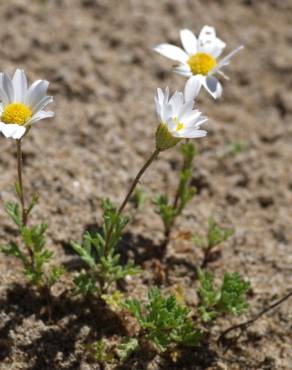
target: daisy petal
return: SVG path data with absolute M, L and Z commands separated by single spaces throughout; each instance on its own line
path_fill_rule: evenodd
M 244 46 L 242 45 L 238 47 L 231 52 L 219 61 L 217 65 L 212 71 L 212 73 L 216 73 L 218 71 L 223 67 L 229 64 L 233 56 L 238 53 L 238 52 L 244 48 Z
M 5 73 L 3 73 L 2 76 L 2 88 L 4 91 L 6 95 L 8 100 L 8 104 L 12 102 L 13 102 L 14 98 L 14 94 L 12 82 L 9 76 Z
M 8 138 L 19 139 L 25 134 L 26 130 L 27 129 L 23 126 L 22 126 L 15 124 L 6 124 L 2 122 L 0 122 L 0 130 L 5 137 Z
M 192 55 L 197 53 L 197 39 L 195 35 L 190 30 L 186 29 L 180 31 L 180 36 L 182 44 L 184 48 L 189 55 Z
M 45 80 L 37 80 L 32 84 L 27 92 L 25 99 L 25 103 L 34 111 L 36 111 L 35 106 L 45 97 L 49 84 L 49 82 Z
M 173 136 L 177 137 L 186 138 L 196 138 L 203 137 L 207 135 L 207 131 L 203 130 L 199 130 L 195 128 L 186 128 L 173 133 Z
M 26 76 L 23 70 L 17 69 L 14 74 L 12 81 L 14 92 L 14 101 L 19 102 L 24 102 L 24 100 L 27 90 L 27 81 Z
M 42 110 L 49 104 L 53 102 L 53 97 L 51 96 L 44 96 L 37 104 L 36 103 L 32 109 L 32 111 L 33 115 Z
M 188 79 L 185 85 L 184 93 L 185 99 L 186 101 L 191 100 L 195 100 L 198 95 L 200 91 L 202 83 L 202 76 L 200 75 L 195 75 L 197 76 L 193 76 Z
M 45 111 L 41 110 L 32 117 L 30 121 L 28 121 L 26 125 L 30 125 L 40 120 L 47 119 L 45 118 L 50 118 L 54 116 L 54 112 L 50 111 Z
M 183 76 L 188 77 L 192 76 L 192 73 L 188 64 L 182 64 L 178 66 L 174 68 L 173 67 L 173 71 L 178 74 Z
M 180 48 L 176 46 L 169 44 L 161 44 L 154 47 L 154 51 L 155 51 L 164 56 L 170 59 L 184 63 L 189 59 L 189 56 Z
M 215 58 L 219 56 L 222 52 L 226 45 L 223 41 L 216 37 L 216 32 L 214 28 L 206 25 L 202 29 L 199 35 L 198 42 L 198 50 L 212 55 Z
M 214 99 L 217 99 L 221 97 L 222 93 L 222 86 L 218 80 L 214 77 L 212 76 L 210 76 L 203 79 L 202 83 L 206 90 L 211 94 Z

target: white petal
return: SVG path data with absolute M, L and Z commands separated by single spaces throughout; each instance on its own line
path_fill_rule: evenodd
M 45 80 L 37 80 L 32 84 L 27 92 L 25 99 L 25 103 L 33 110 L 36 111 L 35 107 L 45 96 L 46 95 L 49 84 L 49 82 Z
M 176 117 L 180 114 L 179 113 L 180 108 L 183 104 L 183 95 L 181 92 L 177 92 L 177 90 L 173 95 L 169 101 L 170 106 L 171 104 L 172 110 L 172 114 L 175 118 Z
M 5 105 L 9 104 L 10 100 L 9 102 L 9 98 L 6 93 L 6 92 L 3 87 L 3 73 L 0 73 L 0 100 L 1 100 L 3 105 L 5 106 Z
M 0 130 L 5 137 L 8 138 L 19 139 L 25 134 L 26 128 L 23 126 L 22 126 L 15 124 L 6 124 L 2 122 L 0 122 Z
M 51 96 L 44 96 L 37 104 L 36 103 L 32 109 L 32 111 L 33 115 L 37 113 L 37 112 L 42 110 L 49 104 L 53 102 L 53 97 Z
M 197 110 L 193 110 L 193 111 L 189 113 L 189 114 L 184 117 L 183 123 L 185 128 L 190 127 L 196 125 L 196 124 L 198 120 L 201 115 L 201 112 Z
M 176 133 L 177 122 L 173 120 L 172 116 L 171 118 L 168 119 L 166 123 L 166 124 L 168 128 L 172 135 L 175 131 Z
M 208 117 L 205 116 L 201 116 L 200 119 L 198 119 L 195 125 L 196 128 L 199 128 L 201 125 L 207 121 L 208 121 Z
M 188 77 L 192 76 L 192 73 L 188 64 L 184 63 L 186 64 L 182 64 L 174 68 L 173 69 L 174 72 L 178 74 L 183 76 Z
M 182 44 L 184 48 L 189 55 L 192 55 L 197 53 L 197 40 L 195 35 L 190 30 L 186 29 L 180 31 L 180 36 Z
M 198 51 L 204 52 L 209 54 L 216 58 L 221 54 L 226 45 L 222 40 L 216 37 L 216 33 L 214 28 L 209 26 L 204 26 L 201 31 L 199 35 L 198 42 Z
M 198 138 L 203 137 L 207 135 L 207 131 L 203 130 L 198 130 L 195 128 L 185 128 L 187 129 L 182 129 L 173 134 L 173 136 L 177 137 L 186 138 Z
M 7 97 L 7 104 L 12 103 L 14 100 L 14 94 L 12 82 L 9 76 L 5 73 L 3 73 L 2 76 L 2 88 L 4 91 Z
M 185 103 L 185 104 L 180 107 L 180 112 L 179 110 L 178 118 L 179 122 L 184 122 L 184 118 L 188 116 L 191 113 L 193 105 L 194 105 L 194 101 L 192 100 L 190 100 Z
M 24 100 L 27 90 L 27 79 L 25 74 L 23 70 L 17 69 L 15 72 L 12 80 L 14 92 L 14 101 L 17 102 L 24 102 Z
M 185 100 L 187 101 L 196 99 L 200 91 L 202 84 L 202 76 L 200 75 L 194 75 L 196 76 L 191 76 L 187 81 L 185 85 L 184 92 Z
M 202 83 L 206 90 L 211 94 L 214 99 L 217 99 L 221 97 L 222 93 L 222 86 L 218 80 L 214 77 L 212 76 L 208 76 L 202 80 Z
M 211 72 L 212 74 L 217 72 L 218 71 L 223 67 L 229 64 L 232 57 L 236 54 L 245 47 L 242 45 L 241 45 L 231 52 L 226 56 L 220 60 L 216 66 Z
M 27 122 L 26 125 L 30 125 L 40 120 L 53 117 L 54 116 L 54 112 L 50 111 L 40 111 L 34 115 L 33 116 L 30 121 Z
M 189 56 L 180 48 L 176 46 L 169 44 L 161 44 L 154 47 L 154 49 L 155 51 L 170 59 L 181 62 L 182 63 L 186 62 L 189 58 Z

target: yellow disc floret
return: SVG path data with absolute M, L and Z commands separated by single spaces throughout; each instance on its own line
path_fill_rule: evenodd
M 32 116 L 32 112 L 25 104 L 21 103 L 9 103 L 5 108 L 3 112 L 1 117 L 1 121 L 7 124 L 13 124 L 24 125 Z
M 215 59 L 210 55 L 206 53 L 200 52 L 198 52 L 190 57 L 188 61 L 189 67 L 190 65 L 191 70 L 194 75 L 199 74 L 204 75 L 208 75 L 209 72 L 215 67 L 217 63 Z
M 176 131 L 179 131 L 184 128 L 184 127 L 183 123 L 180 122 L 177 124 Z

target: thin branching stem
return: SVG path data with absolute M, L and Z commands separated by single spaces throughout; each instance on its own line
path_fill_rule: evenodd
M 121 214 L 126 206 L 136 187 L 139 181 L 143 175 L 152 163 L 157 157 L 160 151 L 159 149 L 155 149 L 155 151 L 153 152 L 145 163 L 139 171 L 131 185 L 129 190 L 124 200 L 118 210 L 118 215 L 122 215 Z M 109 251 L 109 245 L 110 241 L 114 228 L 115 224 L 112 224 L 107 236 L 107 238 L 105 244 L 104 253 L 106 257 Z
M 264 315 L 273 309 L 280 305 L 285 301 L 289 299 L 292 295 L 292 291 L 290 291 L 290 292 L 280 299 L 262 310 L 253 317 L 250 319 L 244 322 L 230 327 L 223 332 L 218 339 L 218 342 L 222 342 L 226 337 L 226 335 L 235 330 L 239 329 L 241 332 L 237 338 L 235 339 L 237 340 L 247 328 L 253 324 Z

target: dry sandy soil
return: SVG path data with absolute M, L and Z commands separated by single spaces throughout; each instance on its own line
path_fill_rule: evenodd
M 194 271 L 202 256 L 191 242 L 180 237 L 186 231 L 205 231 L 209 217 L 214 216 L 221 224 L 235 228 L 236 232 L 233 238 L 220 248 L 221 252 L 208 267 L 220 278 L 225 270 L 241 272 L 251 280 L 251 315 L 284 295 L 292 288 L 291 270 L 292 220 L 291 214 L 292 194 L 292 124 L 292 55 L 291 0 L 201 0 L 9 0 L 0 2 L 0 53 L 1 69 L 11 73 L 17 67 L 23 67 L 32 79 L 43 78 L 51 81 L 50 92 L 55 96 L 56 119 L 40 123 L 24 142 L 25 188 L 40 194 L 40 203 L 34 218 L 49 221 L 49 248 L 53 248 L 57 261 L 72 257 L 68 244 L 71 239 L 80 240 L 85 229 L 100 222 L 100 198 L 107 196 L 120 203 L 129 183 L 153 147 L 153 135 L 157 124 L 154 110 L 153 97 L 157 87 L 183 88 L 184 79 L 171 73 L 171 63 L 150 50 L 155 44 L 165 41 L 178 43 L 178 30 L 186 27 L 198 32 L 204 24 L 215 25 L 221 38 L 228 43 L 228 51 L 242 43 L 246 49 L 229 65 L 228 72 L 231 80 L 224 83 L 224 94 L 220 102 L 214 102 L 205 94 L 200 95 L 200 107 L 210 118 L 207 138 L 197 141 L 199 154 L 195 164 L 193 182 L 198 188 L 198 194 L 190 204 L 177 224 L 169 248 L 169 255 L 174 262 L 169 269 L 169 281 L 166 290 L 178 285 L 183 288 L 189 304 L 196 304 Z M 26 287 L 20 268 L 13 259 L 2 256 L 0 263 L 0 370 L 19 370 L 99 369 L 99 365 L 91 362 L 84 353 L 83 343 L 90 337 L 94 340 L 103 336 L 111 340 L 125 334 L 126 329 L 120 317 L 96 305 L 95 315 L 82 300 L 61 296 L 63 286 L 56 287 L 54 320 L 49 323 L 43 311 L 44 302 Z M 220 331 L 239 320 L 223 320 L 215 327 L 209 344 L 184 356 L 175 364 L 160 356 L 152 358 L 135 356 L 123 369 L 292 369 L 291 336 L 291 300 L 260 320 L 226 353 L 215 343 Z M 136 278 L 125 288 L 138 296 L 145 296 L 146 288 L 155 283 L 153 276 L 154 266 L 146 252 L 162 241 L 163 227 L 149 202 L 142 212 L 136 214 L 127 230 L 124 247 L 135 252 L 144 269 L 142 277 Z M 4 212 L 4 202 L 13 198 L 13 184 L 16 175 L 15 142 L 1 138 L 0 169 L 1 221 L 0 238 L 3 243 L 14 237 L 14 231 Z M 177 181 L 180 156 L 177 148 L 162 154 L 141 182 L 153 194 L 166 190 L 173 195 Z M 244 142 L 243 150 L 236 153 L 230 149 L 237 142 Z

